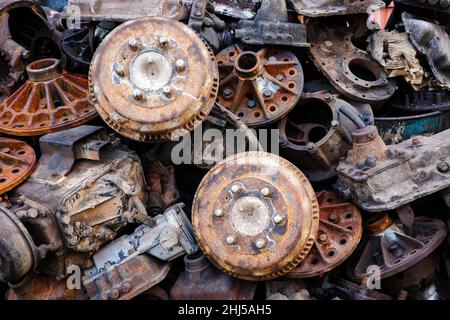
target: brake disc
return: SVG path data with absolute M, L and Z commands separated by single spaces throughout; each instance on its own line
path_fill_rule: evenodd
M 288 50 L 263 48 L 257 52 L 245 51 L 238 45 L 234 45 L 223 50 L 217 55 L 217 59 L 220 73 L 220 90 L 218 98 L 219 103 L 236 114 L 249 126 L 262 126 L 274 122 L 289 112 L 295 105 L 299 99 L 303 90 L 304 80 L 303 70 L 299 61 L 293 53 Z
M 361 216 L 357 207 L 352 204 L 341 199 L 334 193 L 326 191 L 322 191 L 317 194 L 320 210 L 320 222 L 318 235 L 313 247 L 308 255 L 302 263 L 286 276 L 296 278 L 307 278 L 317 276 L 335 268 L 345 261 L 353 252 L 356 248 L 361 238 L 363 229 Z
M 319 209 L 316 197 L 310 184 L 306 178 L 296 167 L 286 160 L 275 155 L 262 152 L 246 152 L 228 157 L 210 170 L 201 182 L 194 199 L 192 213 L 192 221 L 198 243 L 205 255 L 223 271 L 235 277 L 248 280 L 265 280 L 279 277 L 296 267 L 306 256 L 313 245 L 319 226 Z
M 34 150 L 26 143 L 18 140 L 2 137 L 0 137 L 0 194 L 4 193 L 12 189 L 27 179 L 32 173 L 36 165 L 36 156 Z
M 52 58 L 35 61 L 27 66 L 29 80 L 13 94 L 6 99 L 0 106 L 0 132 L 20 136 L 34 136 L 68 129 L 87 122 L 97 116 L 97 112 L 89 100 L 88 91 L 88 81 L 84 76 L 71 74 L 61 70 L 60 61 Z
M 148 17 L 127 22 L 117 27 L 102 41 L 93 58 L 90 71 L 90 86 L 91 96 L 100 115 L 106 123 L 119 133 L 134 140 L 142 141 L 173 140 L 192 130 L 203 121 L 212 109 L 217 94 L 219 78 L 213 53 L 204 41 L 191 29 L 181 22 L 159 17 Z

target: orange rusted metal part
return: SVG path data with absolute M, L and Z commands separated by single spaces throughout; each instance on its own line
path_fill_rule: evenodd
M 356 248 L 361 238 L 363 229 L 362 224 L 362 219 L 358 208 L 352 204 L 341 199 L 334 193 L 326 191 L 322 191 L 317 194 L 320 210 L 320 222 L 318 235 L 313 247 L 308 255 L 300 265 L 288 274 L 289 277 L 298 278 L 307 278 L 317 276 L 335 268 L 346 260 L 353 252 Z
M 36 156 L 34 150 L 27 143 L 10 138 L 0 137 L 0 194 L 4 193 L 12 189 L 27 179 L 32 173 L 36 165 Z
M 63 130 L 78 126 L 96 117 L 97 113 L 89 99 L 88 88 L 88 81 L 84 76 L 71 74 L 61 70 L 60 61 L 52 58 L 35 61 L 27 66 L 29 80 L 13 94 L 6 99 L 0 106 L 0 132 L 18 136 L 34 136 Z
M 57 281 L 54 277 L 47 276 L 41 274 L 33 273 L 28 275 L 18 284 L 10 284 L 10 288 L 7 292 L 6 297 L 7 300 L 88 300 L 88 297 L 84 289 L 69 289 L 66 280 Z
M 159 17 L 148 17 L 127 22 L 114 29 L 102 42 L 93 58 L 90 71 L 90 86 L 91 96 L 101 117 L 115 130 L 126 137 L 139 141 L 151 141 L 175 139 L 192 130 L 204 120 L 211 110 L 217 95 L 219 79 L 214 55 L 205 42 L 192 30 L 181 22 Z
M 219 103 L 236 114 L 249 126 L 261 126 L 275 121 L 287 114 L 297 103 L 303 90 L 304 80 L 303 72 L 300 62 L 292 52 L 286 50 L 271 48 L 263 48 L 257 52 L 245 51 L 238 45 L 234 45 L 223 50 L 217 56 L 220 78 L 220 90 L 218 98 Z
M 313 245 L 319 226 L 319 207 L 311 185 L 301 171 L 285 159 L 272 154 L 261 152 L 246 152 L 228 157 L 210 170 L 203 179 L 194 198 L 192 214 L 192 221 L 198 243 L 205 255 L 225 272 L 235 277 L 248 280 L 267 280 L 281 276 L 296 267 L 306 256 Z

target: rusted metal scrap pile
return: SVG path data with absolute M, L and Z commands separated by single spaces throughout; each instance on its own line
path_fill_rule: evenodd
M 212 299 L 343 300 L 450 299 L 450 254 L 447 229 L 450 217 L 450 1 L 310 0 L 143 0 L 139 1 L 109 0 L 30 1 L 0 0 L 0 294 L 8 299 Z

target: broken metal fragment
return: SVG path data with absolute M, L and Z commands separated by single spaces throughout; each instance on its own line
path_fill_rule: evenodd
M 339 161 L 351 148 L 351 135 L 353 131 L 366 125 L 373 123 L 372 109 L 369 105 L 357 102 L 348 103 L 339 96 L 322 91 L 313 93 L 306 93 L 293 110 L 280 121 L 278 125 L 280 133 L 280 145 L 288 159 L 299 166 L 311 181 L 322 181 L 336 176 L 335 169 Z
M 77 126 L 95 118 L 97 113 L 89 98 L 87 77 L 80 75 L 71 74 L 61 70 L 60 60 L 49 58 L 36 61 L 26 66 L 29 80 L 0 105 L 0 132 L 20 136 L 34 136 L 63 130 Z
M 381 269 L 379 275 L 381 279 L 385 279 L 401 272 L 413 266 L 427 257 L 438 247 L 445 238 L 447 234 L 447 230 L 445 225 L 441 220 L 422 217 L 415 218 L 412 225 L 412 229 L 408 231 L 404 224 L 399 221 L 394 221 L 386 214 L 380 214 L 371 219 L 367 225 L 369 237 L 359 260 L 354 269 L 355 276 L 362 279 L 371 275 L 369 266 L 377 266 Z
M 241 20 L 235 30 L 235 36 L 243 43 L 257 45 L 285 45 L 295 47 L 310 47 L 306 40 L 306 27 L 302 24 L 289 22 L 285 0 L 262 0 L 261 6 L 253 20 Z
M 35 151 L 27 143 L 10 138 L 0 137 L 0 195 L 12 189 L 27 179 L 33 172 L 37 162 Z
M 287 50 L 272 48 L 264 48 L 256 52 L 252 51 L 246 51 L 238 45 L 234 45 L 221 51 L 217 56 L 217 61 L 220 73 L 220 90 L 217 102 L 230 110 L 243 120 L 247 125 L 253 127 L 265 125 L 274 122 L 290 111 L 295 105 L 299 99 L 303 89 L 304 81 L 303 71 L 300 63 L 295 54 Z
M 214 267 L 202 253 L 197 253 L 192 255 L 187 255 L 184 257 L 185 269 L 178 277 L 170 292 L 171 299 L 178 300 L 253 300 L 255 293 L 257 283 L 244 281 L 229 276 Z
M 249 280 L 266 280 L 278 277 L 292 270 L 305 258 L 313 245 L 319 225 L 319 209 L 316 197 L 306 177 L 294 166 L 284 159 L 272 154 L 261 152 L 246 152 L 228 157 L 210 170 L 203 179 L 198 188 L 193 202 L 192 217 L 194 231 L 200 247 L 207 257 L 224 272 L 238 278 Z
M 114 29 L 102 42 L 95 53 L 91 66 L 89 83 L 91 98 L 104 121 L 120 134 L 137 141 L 175 140 L 199 125 L 212 109 L 218 90 L 219 77 L 213 53 L 198 35 L 187 26 L 179 22 L 163 18 L 149 17 L 127 22 Z
M 437 192 L 450 186 L 450 171 L 449 167 L 450 159 L 450 129 L 436 134 L 430 137 L 418 136 L 394 146 L 385 146 L 375 126 L 370 126 L 357 130 L 353 135 L 353 148 L 348 154 L 345 160 L 341 161 L 336 169 L 338 176 L 338 189 L 344 196 L 349 197 L 360 207 L 369 212 L 379 212 L 394 209 L 427 195 Z
M 288 277 L 297 278 L 305 278 L 314 277 L 327 272 L 335 268 L 345 261 L 353 252 L 356 248 L 362 236 L 362 220 L 358 208 L 350 203 L 344 201 L 331 192 L 322 191 L 317 194 L 320 210 L 320 222 L 318 235 L 313 247 L 306 258 L 293 270 L 287 274 Z

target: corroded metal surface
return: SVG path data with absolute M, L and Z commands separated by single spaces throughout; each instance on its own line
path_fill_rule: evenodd
M 299 166 L 311 181 L 322 181 L 336 176 L 335 169 L 339 160 L 351 149 L 351 134 L 355 130 L 373 122 L 373 114 L 369 105 L 356 102 L 349 103 L 343 100 L 339 96 L 324 92 L 306 93 L 292 111 L 279 122 L 278 127 L 280 131 L 280 145 L 288 159 Z
M 335 268 L 345 261 L 353 252 L 361 239 L 363 229 L 361 216 L 357 207 L 341 199 L 333 192 L 322 191 L 317 194 L 320 210 L 320 222 L 318 235 L 313 247 L 307 257 L 292 271 L 286 276 L 297 278 L 307 278 L 317 276 Z
M 212 0 L 212 3 L 214 7 L 214 12 L 220 14 L 228 16 L 235 18 L 244 19 L 252 19 L 255 15 L 258 9 L 259 4 L 262 0 Z
M 421 0 L 395 0 L 395 2 L 409 6 L 417 7 L 423 9 L 429 10 L 433 12 L 439 11 L 448 14 L 450 13 L 450 9 L 449 2 L 445 0 L 427 0 L 429 1 Z
M 188 255 L 184 257 L 185 269 L 179 276 L 170 292 L 171 299 L 178 300 L 252 300 L 255 294 L 257 284 L 254 282 L 243 281 L 229 276 L 212 266 L 203 254 L 199 253 L 192 255 Z
M 313 245 L 319 225 L 319 209 L 316 197 L 311 186 L 303 174 L 289 162 L 277 156 L 261 152 L 245 152 L 227 158 L 211 169 L 203 179 L 195 195 L 192 212 L 192 218 L 195 234 L 202 251 L 223 271 L 235 277 L 250 280 L 265 280 L 281 276 L 296 267 L 306 256 Z
M 447 235 L 447 229 L 444 223 L 440 220 L 421 217 L 415 218 L 411 231 L 407 233 L 403 224 L 399 221 L 392 221 L 387 214 L 380 214 L 368 222 L 369 238 L 367 243 L 354 270 L 354 274 L 359 278 L 364 278 L 370 276 L 368 267 L 372 265 L 379 266 L 381 279 L 392 276 L 409 268 L 421 261 L 435 250 L 440 245 Z
M 300 62 L 292 52 L 282 49 L 264 48 L 256 52 L 246 51 L 238 45 L 234 45 L 223 50 L 217 55 L 217 61 L 220 73 L 220 90 L 218 98 L 219 103 L 239 116 L 248 126 L 261 126 L 276 121 L 292 109 L 298 101 L 303 90 L 304 80 L 303 72 Z
M 289 0 L 298 14 L 312 17 L 329 16 L 373 12 L 381 8 L 385 7 L 385 2 L 378 0 L 361 0 L 357 1 L 351 0 L 337 0 L 339 1 L 331 0 Z
M 339 92 L 348 97 L 362 102 L 371 103 L 379 103 L 388 99 L 394 94 L 396 86 L 396 79 L 388 78 L 385 69 L 380 65 L 366 52 L 356 47 L 352 42 L 352 31 L 343 27 L 337 26 L 327 26 L 327 24 L 319 22 L 311 22 L 308 26 L 308 30 L 309 40 L 311 44 L 310 53 L 310 57 L 316 66 Z
M 127 22 L 114 29 L 102 42 L 96 52 L 91 65 L 90 76 L 90 86 L 91 98 L 104 121 L 122 135 L 138 141 L 172 140 L 195 128 L 210 112 L 217 95 L 219 79 L 213 53 L 198 35 L 184 24 L 164 18 L 149 17 Z
M 32 174 L 36 164 L 36 155 L 34 150 L 27 143 L 10 138 L 0 137 L 0 194 L 4 193 L 12 189 L 27 179 Z
M 80 125 L 96 117 L 97 113 L 89 99 L 87 78 L 80 75 L 71 74 L 61 70 L 60 63 L 57 59 L 48 58 L 36 61 L 26 66 L 29 80 L 13 94 L 6 99 L 0 106 L 0 132 L 20 136 L 30 136 L 41 135 L 66 129 Z
M 379 212 L 397 208 L 414 200 L 444 189 L 450 186 L 450 170 L 449 166 L 450 150 L 450 130 L 446 130 L 429 137 L 418 136 L 394 146 L 386 146 L 377 132 L 376 127 L 368 126 L 367 128 L 358 130 L 354 133 L 353 149 L 349 152 L 345 160 L 341 161 L 337 167 L 339 191 L 347 197 L 351 197 L 356 204 L 365 210 L 371 212 Z

